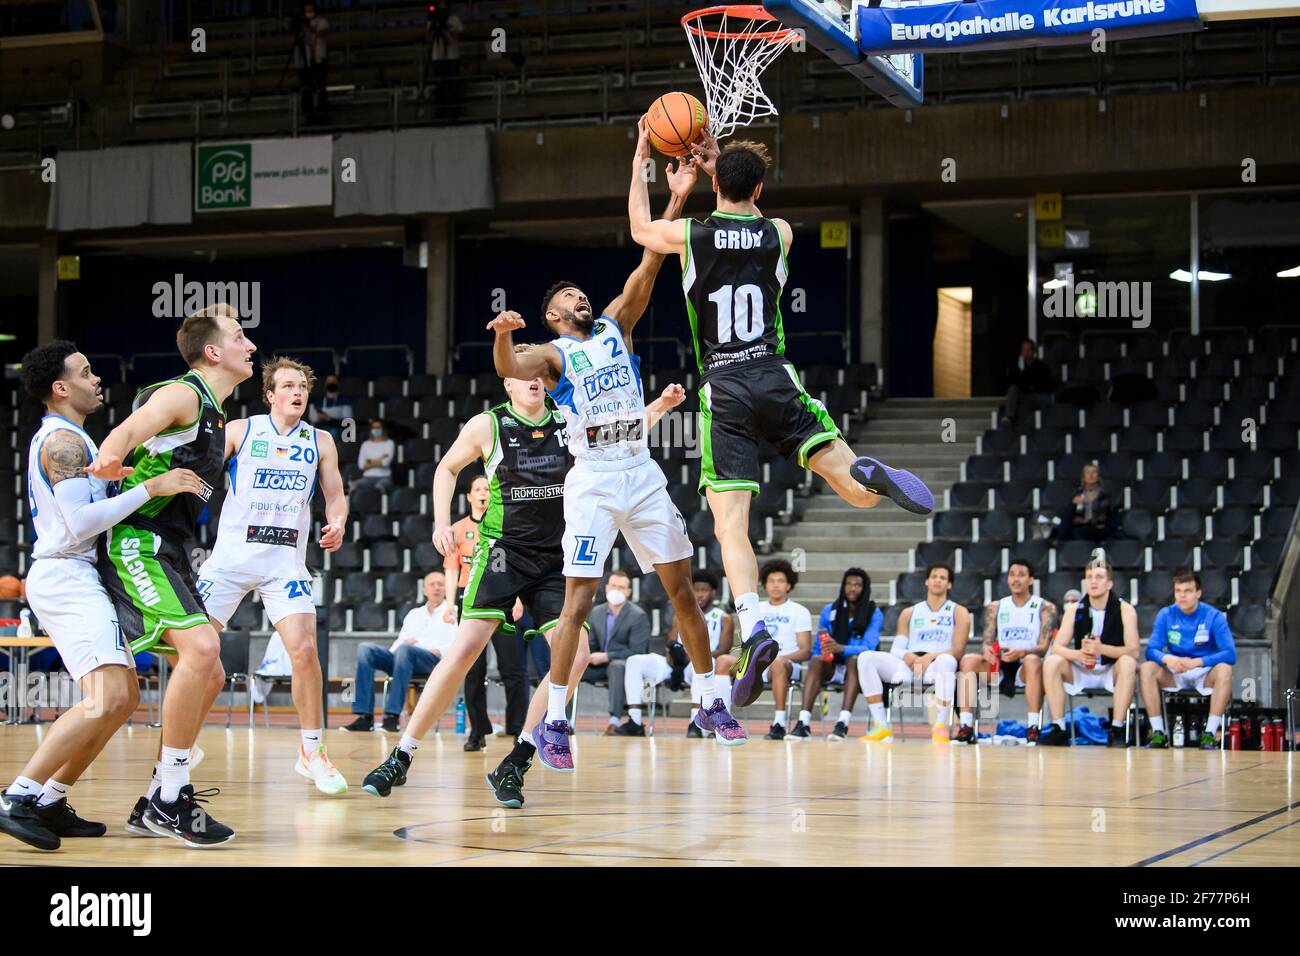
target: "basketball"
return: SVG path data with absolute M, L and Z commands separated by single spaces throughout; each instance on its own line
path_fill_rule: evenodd
M 0 600 L 22 600 L 24 591 L 22 581 L 18 578 L 11 575 L 0 576 Z
M 655 149 L 668 156 L 679 157 L 688 155 L 691 144 L 697 141 L 708 122 L 708 114 L 703 104 L 694 96 L 686 92 L 675 91 L 660 96 L 650 107 L 646 119 L 650 140 Z

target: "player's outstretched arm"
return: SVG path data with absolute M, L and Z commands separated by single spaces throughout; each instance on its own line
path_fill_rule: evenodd
M 647 428 L 652 428 L 668 410 L 681 404 L 685 399 L 685 389 L 679 384 L 674 383 L 666 386 L 660 397 L 646 406 Z
M 318 475 L 322 492 L 325 498 L 326 523 L 321 530 L 320 546 L 327 552 L 336 551 L 343 542 L 349 513 L 348 502 L 340 472 L 337 448 L 333 437 L 329 432 L 317 429 L 316 434 L 319 454 Z
M 199 397 L 192 387 L 180 382 L 173 382 L 160 388 L 141 406 L 111 432 L 100 447 L 96 460 L 85 469 L 94 477 L 113 482 L 125 477 L 133 470 L 123 464 L 126 458 L 136 447 L 169 429 L 189 425 L 197 421 L 200 410 Z
M 435 529 L 432 543 L 445 558 L 454 551 L 455 545 L 451 519 L 451 508 L 457 477 L 462 470 L 477 459 L 487 460 L 491 456 L 494 439 L 492 417 L 485 412 L 474 416 L 462 429 L 456 440 L 442 457 L 435 470 L 432 492 Z
M 526 381 L 540 377 L 548 388 L 557 384 L 562 364 L 559 352 L 552 344 L 546 343 L 517 351 L 513 338 L 513 331 L 524 328 L 525 322 L 516 311 L 502 311 L 487 324 L 487 329 L 495 333 L 492 355 L 496 372 L 503 378 L 514 378 Z

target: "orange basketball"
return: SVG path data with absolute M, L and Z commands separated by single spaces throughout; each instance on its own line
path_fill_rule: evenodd
M 679 157 L 688 155 L 690 146 L 697 141 L 708 122 L 707 112 L 703 104 L 691 94 L 683 92 L 671 92 L 658 97 L 650 107 L 646 119 L 650 142 L 656 150 L 668 156 Z
M 21 600 L 24 595 L 24 590 L 22 582 L 19 578 L 11 575 L 0 576 L 0 600 Z

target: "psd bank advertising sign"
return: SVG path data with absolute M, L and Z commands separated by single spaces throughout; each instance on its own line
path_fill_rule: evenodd
M 195 187 L 194 210 L 200 212 L 330 205 L 332 201 L 332 137 L 322 136 L 291 139 L 274 139 L 198 144 L 195 149 L 194 183 Z
M 1126 38 L 1202 30 L 1195 0 L 976 0 L 972 2 L 948 2 L 912 7 L 857 7 L 859 49 L 865 52 L 884 55 L 911 52 L 940 52 L 957 49 L 994 49 L 1090 41 L 1095 31 L 1104 30 L 1108 42 Z

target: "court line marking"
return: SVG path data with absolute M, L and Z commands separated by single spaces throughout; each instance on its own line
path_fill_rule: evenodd
M 1229 771 L 1218 775 L 1201 778 L 1145 794 L 1130 798 L 1130 802 L 1169 792 L 1193 785 L 1210 781 L 1245 771 L 1259 768 L 1268 765 L 1262 761 L 1256 764 Z
M 1289 823 L 1265 832 L 1265 833 L 1237 844 L 1227 849 L 1214 854 L 1189 865 L 1192 867 L 1198 867 L 1215 859 L 1273 834 L 1294 826 L 1300 825 L 1300 820 L 1296 820 Z
M 1133 867 L 1145 867 L 1190 850 L 1237 831 L 1264 821 L 1278 815 L 1300 807 L 1300 801 L 1295 801 L 1272 811 L 1234 825 L 1227 827 L 1174 848 L 1160 853 L 1132 864 Z

